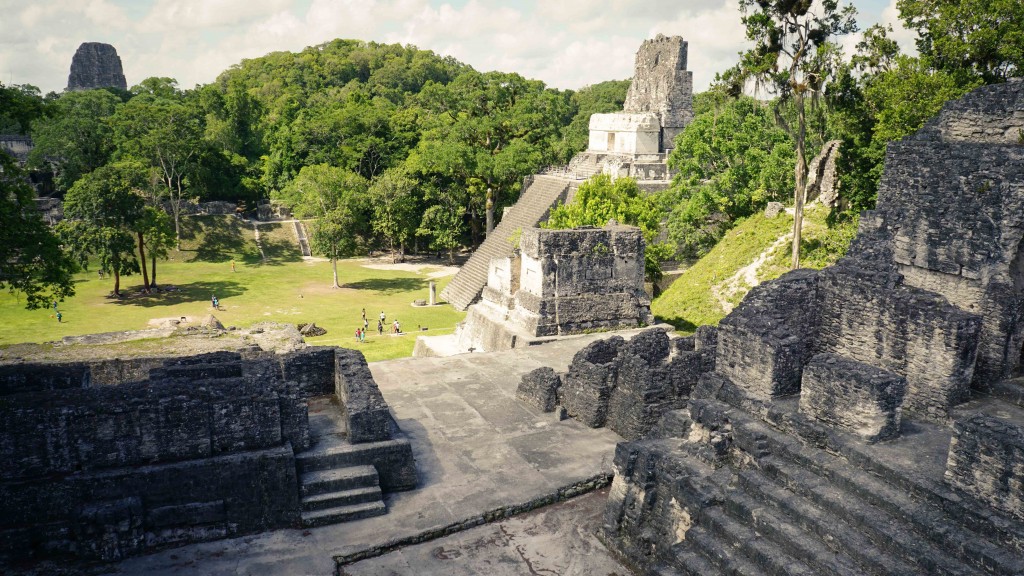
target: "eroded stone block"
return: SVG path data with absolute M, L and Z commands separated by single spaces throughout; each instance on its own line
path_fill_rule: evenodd
M 558 393 L 561 386 L 561 377 L 549 367 L 542 367 L 524 375 L 517 389 L 516 395 L 518 399 L 538 408 L 544 412 L 553 412 L 558 402 Z
M 855 361 L 831 354 L 818 354 L 804 367 L 802 379 L 799 411 L 822 422 L 848 430 L 870 442 L 891 438 L 899 434 L 902 412 L 902 405 L 907 387 L 906 379 L 898 375 Z

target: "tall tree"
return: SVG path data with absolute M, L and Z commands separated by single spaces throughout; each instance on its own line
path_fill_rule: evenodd
M 796 108 L 797 125 L 794 132 L 796 153 L 794 204 L 794 224 L 792 265 L 794 269 L 799 267 L 803 209 L 807 178 L 806 142 L 807 124 L 805 100 L 820 95 L 828 79 L 833 61 L 828 56 L 834 53 L 828 45 L 830 38 L 856 31 L 855 10 L 852 5 L 839 9 L 838 0 L 823 0 L 815 8 L 813 0 L 739 0 L 747 38 L 754 42 L 754 47 L 742 54 L 734 80 L 742 82 L 751 77 L 777 94 L 781 103 L 792 99 Z
M 404 259 L 405 245 L 414 232 L 418 221 L 417 204 L 414 197 L 415 182 L 402 167 L 386 171 L 373 181 L 368 189 L 373 206 L 373 215 L 372 226 L 375 233 L 385 241 L 392 255 L 393 262 L 397 262 L 399 253 Z
M 368 184 L 366 180 L 356 173 L 325 164 L 302 167 L 297 176 L 283 192 L 285 198 L 292 206 L 294 213 L 301 218 L 314 218 L 314 223 L 310 239 L 312 250 L 331 259 L 333 275 L 332 288 L 339 288 L 337 265 L 337 259 L 354 254 L 358 247 L 360 226 L 354 205 L 358 205 L 358 198 L 366 196 Z
M 113 295 L 120 297 L 120 276 L 139 272 L 139 264 L 135 254 L 136 245 L 134 231 L 138 222 L 143 216 L 143 199 L 136 191 L 135 173 L 128 167 L 108 164 L 80 178 L 67 193 L 64 204 L 65 220 L 58 225 L 59 233 L 83 266 L 87 265 L 90 256 L 98 257 L 100 269 L 111 274 L 114 278 Z
M 112 133 L 109 120 L 122 105 L 118 97 L 106 90 L 67 91 L 54 102 L 54 115 L 36 120 L 32 125 L 33 149 L 30 154 L 29 165 L 38 168 L 48 168 L 53 171 L 55 184 L 60 191 L 67 191 L 83 175 L 108 163 L 114 150 Z
M 196 168 L 196 158 L 203 148 L 201 111 L 178 100 L 146 94 L 134 98 L 119 110 L 113 121 L 118 144 L 117 154 L 121 158 L 133 158 L 159 169 L 162 182 L 167 192 L 167 201 L 174 223 L 176 249 L 180 250 L 180 217 L 185 202 L 194 195 L 188 184 L 188 178 Z M 161 95 L 164 91 L 157 82 L 156 93 Z
M 1024 4 L 1019 0 L 898 0 L 897 6 L 906 27 L 919 33 L 916 42 L 919 53 L 931 66 L 949 73 L 958 73 L 981 77 L 985 83 L 1001 82 L 1024 72 Z
M 74 294 L 73 273 L 77 268 L 73 260 L 62 251 L 58 239 L 44 222 L 33 201 L 34 193 L 13 158 L 0 150 L 0 287 L 25 296 L 27 309 L 34 309 L 49 306 L 51 301 L 62 300 Z

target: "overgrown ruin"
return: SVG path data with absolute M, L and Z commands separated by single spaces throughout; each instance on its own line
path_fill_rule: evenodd
M 551 337 L 645 326 L 653 323 L 649 299 L 644 290 L 644 241 L 641 231 L 635 227 L 610 224 L 602 228 L 581 228 L 566 230 L 531 228 L 523 230 L 519 240 L 519 248 L 512 257 L 492 259 L 482 300 L 470 307 L 465 321 L 460 323 L 453 336 L 419 337 L 413 356 L 428 356 L 470 352 L 492 352 L 535 344 Z
M 889 146 L 876 210 L 863 214 L 858 235 L 845 259 L 825 270 L 797 270 L 756 288 L 720 323 L 713 371 L 701 376 L 684 409 L 666 412 L 648 437 L 617 446 L 615 478 L 602 529 L 606 540 L 632 565 L 650 574 L 1019 574 L 1024 572 L 1024 467 L 1024 382 L 1020 381 L 1024 286 L 1024 150 L 1018 137 L 1024 127 L 1024 81 L 982 88 L 951 104 L 916 134 Z
M 592 115 L 590 119 L 588 149 L 578 154 L 565 166 L 551 167 L 543 173 L 525 178 L 519 199 L 441 293 L 442 298 L 459 310 L 465 310 L 481 298 L 488 281 L 489 267 L 492 260 L 512 257 L 515 248 L 509 239 L 519 231 L 534 227 L 545 220 L 551 207 L 560 202 L 571 203 L 579 183 L 597 174 L 634 177 L 642 189 L 651 191 L 665 189 L 671 180 L 667 157 L 676 137 L 692 120 L 692 72 L 686 70 L 688 44 L 679 36 L 667 37 L 659 34 L 655 39 L 645 41 L 637 52 L 633 77 L 622 112 Z
M 381 491 L 412 490 L 417 482 L 411 447 L 393 420 L 360 351 L 309 347 L 281 355 L 258 351 L 220 352 L 177 358 L 143 358 L 76 363 L 6 365 L 0 373 L 0 460 L 5 464 L 0 472 L 0 566 L 38 560 L 112 561 L 161 547 L 228 537 L 277 528 L 319 525 L 386 513 Z

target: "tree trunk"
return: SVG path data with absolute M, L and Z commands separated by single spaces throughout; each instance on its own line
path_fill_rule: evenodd
M 332 261 L 333 279 L 333 284 L 332 288 L 340 288 L 338 281 L 337 262 L 337 258 L 332 258 L 331 263 Z
M 113 292 L 116 297 L 120 297 L 119 288 L 120 275 L 118 270 L 116 266 L 113 267 L 114 281 L 114 287 Z
M 157 273 L 156 271 L 157 259 L 155 254 L 151 254 L 151 283 L 150 285 L 152 289 L 157 289 Z
M 486 226 L 485 237 L 489 237 L 494 227 L 494 213 L 495 201 L 492 188 L 488 187 L 487 189 L 486 204 Z
M 792 254 L 792 262 L 791 266 L 794 270 L 800 268 L 800 250 L 804 201 L 806 190 L 807 167 L 805 155 L 805 148 L 806 126 L 804 101 L 802 91 L 798 88 L 795 92 L 795 100 L 797 108 L 798 122 L 798 128 L 796 146 L 796 166 L 795 170 L 796 186 L 794 198 L 794 216 Z
M 142 272 L 144 282 L 143 286 L 145 291 L 148 292 L 150 288 L 149 275 L 148 277 L 146 258 L 144 246 L 144 239 L 143 232 L 137 232 L 138 240 L 138 247 L 140 255 L 141 272 Z

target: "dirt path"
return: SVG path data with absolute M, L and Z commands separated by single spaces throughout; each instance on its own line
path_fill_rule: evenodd
M 757 275 L 760 268 L 765 264 L 772 253 L 792 239 L 792 233 L 786 233 L 779 237 L 750 263 L 740 269 L 732 276 L 720 283 L 712 286 L 711 290 L 713 295 L 727 315 L 733 310 L 734 306 L 731 302 L 738 295 L 744 294 L 752 288 L 760 284 Z

